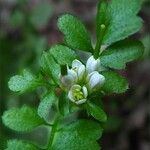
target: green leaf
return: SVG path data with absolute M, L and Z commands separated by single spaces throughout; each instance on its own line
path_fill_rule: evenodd
M 118 74 L 114 72 L 110 71 L 105 71 L 107 72 L 102 72 L 102 76 L 103 75 L 105 76 L 105 80 L 106 80 L 102 88 L 103 91 L 108 94 L 117 93 L 124 93 L 128 88 L 128 83 L 126 79 Z
M 37 77 L 27 70 L 23 70 L 23 74 L 21 75 L 16 75 L 10 78 L 9 83 L 8 81 L 8 85 L 10 89 L 11 90 L 15 92 L 18 92 L 23 93 L 29 91 L 31 91 L 35 89 L 43 84 L 40 78 Z
M 86 29 L 85 27 L 80 20 L 73 16 L 68 14 L 61 16 L 58 21 L 58 27 L 63 34 L 64 34 L 66 43 L 67 43 L 67 45 L 74 49 L 77 49 L 85 51 L 92 51 L 91 40 L 89 34 Z
M 144 48 L 141 42 L 137 41 L 123 41 L 116 43 L 113 45 L 109 47 L 108 48 L 106 51 L 104 51 L 100 57 L 101 63 L 106 67 L 108 67 L 116 69 L 124 69 L 126 65 L 126 63 L 130 62 L 141 57 L 143 54 L 143 50 Z
M 101 137 L 102 133 L 102 129 L 100 125 L 96 122 L 88 120 L 80 120 L 66 126 L 62 129 L 56 133 L 51 149 L 52 150 L 90 150 L 95 149 L 93 150 L 98 150 L 100 149 L 98 143 L 95 141 L 97 140 Z
M 39 150 L 37 147 L 32 144 L 28 143 L 24 141 L 18 140 L 9 140 L 7 144 L 7 149 L 5 150 Z
M 17 28 L 23 26 L 25 22 L 23 21 L 25 21 L 25 17 L 24 13 L 21 13 L 23 12 L 16 10 L 18 11 L 16 11 L 13 13 L 12 14 L 9 21 L 11 25 L 13 28 Z
M 38 115 L 46 121 L 49 122 L 47 121 L 48 115 L 49 113 L 51 108 L 54 103 L 54 101 L 55 103 L 57 98 L 53 92 L 51 92 L 49 93 L 45 96 L 44 97 L 40 103 L 38 107 Z
M 2 150 L 6 148 L 7 140 L 6 134 L 5 136 L 0 128 L 0 149 L 2 149 Z
M 30 131 L 35 128 L 41 125 L 42 123 L 43 125 L 43 120 L 38 116 L 36 111 L 33 109 L 27 106 L 23 106 L 23 107 L 19 109 L 20 108 L 14 108 L 4 112 L 3 116 L 2 117 L 3 123 L 8 127 L 13 130 L 25 132 L 23 131 Z
M 140 10 L 141 4 L 141 0 L 113 0 L 109 2 L 103 1 L 99 3 L 97 13 L 97 32 L 100 32 L 100 25 L 103 24 L 107 27 L 106 28 L 105 34 L 103 38 L 103 44 L 109 45 L 117 41 L 122 40 L 138 31 L 139 31 L 142 26 L 142 19 L 137 16 L 138 11 Z M 100 35 L 98 34 L 97 34 L 98 36 Z
M 30 20 L 31 24 L 35 27 L 37 28 L 41 28 L 47 25 L 47 24 L 49 20 L 52 15 L 52 8 L 50 4 L 51 3 L 45 2 L 41 2 L 43 3 L 40 3 L 36 6 L 34 7 L 31 13 Z
M 60 45 L 56 45 L 54 46 L 50 49 L 50 52 L 52 56 L 53 56 L 58 63 L 58 64 L 63 65 L 67 64 L 70 65 L 75 58 L 76 60 L 76 56 L 77 57 L 75 52 L 66 46 Z
M 59 79 L 60 67 L 55 61 L 53 57 L 50 53 L 51 52 L 43 52 L 43 55 L 42 55 L 40 63 L 42 68 L 45 73 L 46 74 L 50 76 L 56 84 L 59 84 Z
M 106 114 L 101 108 L 94 104 L 89 102 L 88 105 L 88 110 L 91 115 L 96 119 L 101 122 L 106 122 L 107 120 L 107 115 Z

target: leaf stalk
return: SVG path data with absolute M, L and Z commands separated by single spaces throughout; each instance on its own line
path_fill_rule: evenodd
M 97 59 L 98 59 L 100 51 L 100 50 L 102 43 L 104 35 L 106 30 L 106 26 L 103 24 L 101 24 L 100 27 L 100 34 L 97 40 L 97 41 L 94 51 L 94 58 Z

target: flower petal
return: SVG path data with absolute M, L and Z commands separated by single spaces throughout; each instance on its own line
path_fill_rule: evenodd
M 82 104 L 86 102 L 87 100 L 88 99 L 84 99 L 77 101 L 74 103 L 78 104 Z
M 60 78 L 62 86 L 69 87 L 73 84 L 74 80 L 73 82 L 73 77 L 69 75 L 64 75 L 66 76 L 63 76 Z
M 85 70 L 86 70 L 84 65 L 82 65 L 78 68 L 77 72 L 79 81 L 80 80 L 82 80 L 85 74 Z
M 105 77 L 97 72 L 98 71 L 95 71 L 91 73 L 91 75 L 90 73 L 88 78 L 89 80 L 88 85 L 90 89 L 90 90 L 96 88 L 97 88 L 103 85 L 105 81 Z
M 84 97 L 87 98 L 88 94 L 88 93 L 87 89 L 84 85 L 82 89 L 83 91 Z
M 76 84 L 72 86 L 70 90 L 73 91 L 77 89 L 81 90 L 82 87 L 80 85 Z
M 75 102 L 75 99 L 74 99 L 72 91 L 70 90 L 68 94 L 68 98 L 73 102 Z
M 90 73 L 94 71 L 98 71 L 98 70 L 100 66 L 100 59 L 98 59 L 96 60 L 92 55 L 87 61 L 86 65 L 86 69 L 88 73 Z
M 74 82 L 76 82 L 78 78 L 77 74 L 74 70 L 70 69 L 68 69 L 68 75 L 71 76 L 72 76 Z
M 79 60 L 75 59 L 72 63 L 72 68 L 78 68 L 82 65 L 83 65 Z

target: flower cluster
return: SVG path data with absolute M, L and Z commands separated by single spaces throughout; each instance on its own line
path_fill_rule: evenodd
M 94 91 L 98 89 L 103 85 L 105 81 L 105 77 L 99 73 L 103 68 L 101 65 L 100 61 L 98 58 L 97 60 L 92 56 L 87 60 L 86 65 L 86 67 L 83 63 L 76 59 L 72 62 L 72 66 L 70 69 L 68 66 L 67 71 L 67 75 L 61 76 L 60 79 L 61 83 L 61 87 L 67 91 L 68 91 L 68 96 L 71 101 L 77 104 L 81 104 L 86 102 L 87 98 L 87 96 L 93 92 Z

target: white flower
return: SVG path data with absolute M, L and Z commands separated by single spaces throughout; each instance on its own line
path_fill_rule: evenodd
M 71 76 L 74 83 L 75 82 L 79 79 L 78 78 L 77 74 L 74 70 L 70 69 L 67 69 L 67 76 Z
M 60 74 L 60 79 L 61 87 L 66 89 L 70 89 L 73 84 L 77 83 L 83 79 L 85 75 L 85 70 L 86 72 L 85 66 L 79 61 L 75 59 L 72 63 L 72 67 L 70 70 L 68 66 L 67 68 L 67 75 L 61 76 Z
M 91 91 L 96 89 L 100 87 L 104 84 L 105 80 L 105 77 L 97 72 L 98 71 L 95 71 L 91 73 L 87 76 L 87 85 L 89 89 L 89 91 Z
M 89 57 L 88 61 L 87 59 L 86 68 L 87 72 L 90 73 L 94 71 L 98 71 L 99 67 L 100 69 L 101 64 L 100 63 L 100 59 L 97 59 L 97 60 L 92 56 L 90 57 Z
M 77 75 L 77 77 L 79 81 L 83 79 L 84 78 L 86 69 L 85 70 L 85 65 L 82 64 L 79 60 L 75 59 L 72 63 L 72 69 L 69 69 L 75 71 Z
M 107 69 L 105 67 L 101 65 L 100 59 L 95 59 L 94 56 L 92 56 L 88 58 L 90 59 L 87 60 L 86 66 L 86 69 L 88 73 L 92 73 L 94 71 L 103 71 Z
M 95 60 L 93 56 L 91 56 L 87 61 L 86 66 L 76 59 L 72 62 L 72 66 L 71 68 L 67 67 L 67 75 L 61 76 L 60 75 L 61 87 L 68 92 L 68 96 L 71 101 L 77 104 L 82 104 L 86 102 L 87 100 L 88 93 L 90 93 L 97 90 L 103 85 L 105 81 L 105 77 L 98 72 L 98 70 L 102 68 L 100 63 L 100 59 Z M 81 86 L 81 85 L 85 85 L 86 86 Z
M 68 75 L 60 76 L 60 85 L 62 88 L 69 89 L 74 83 L 74 79 L 72 75 L 66 74 Z
M 69 99 L 73 102 L 77 104 L 82 104 L 86 102 L 88 94 L 87 88 L 85 86 L 81 87 L 82 86 L 76 84 L 72 86 L 68 94 Z

